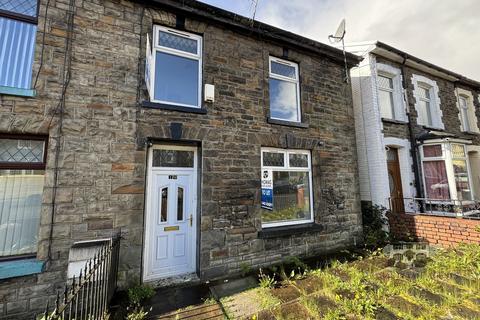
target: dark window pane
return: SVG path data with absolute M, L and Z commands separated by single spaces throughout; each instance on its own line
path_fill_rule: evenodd
M 44 153 L 44 146 L 45 142 L 40 140 L 29 140 L 7 139 L 0 139 L 0 162 L 6 162 L 13 163 L 11 162 L 30 163 L 43 163 Z
M 37 248 L 37 239 L 42 199 L 44 180 L 44 171 L 40 170 L 0 170 L 0 256 L 6 256 L 24 254 L 35 253 Z
M 271 118 L 279 119 L 289 121 L 299 121 L 298 107 L 297 90 L 297 85 L 291 82 L 270 78 L 269 81 L 270 112 Z
M 184 216 L 183 204 L 184 202 L 184 190 L 182 187 L 178 187 L 177 200 L 177 221 L 182 221 Z
M 161 52 L 156 52 L 154 90 L 154 99 L 171 103 L 175 103 L 193 106 L 198 106 L 199 62 L 200 61 Z
M 153 152 L 153 167 L 194 167 L 194 151 L 170 150 L 161 150 L 155 149 Z
M 167 221 L 168 205 L 168 188 L 166 187 L 161 189 L 161 206 L 160 210 L 161 216 L 161 220 L 159 221 L 163 222 Z
M 287 65 L 273 61 L 271 61 L 271 73 L 276 74 L 294 79 L 296 79 L 296 72 L 295 67 Z
M 289 163 L 290 167 L 297 167 L 304 168 L 308 168 L 308 155 L 306 154 L 289 154 Z
M 20 21 L 0 17 L 0 86 L 11 87 L 25 89 L 31 89 L 32 68 L 36 33 L 36 25 Z
M 263 152 L 263 166 L 268 166 L 283 167 L 285 166 L 284 159 L 284 153 L 268 152 Z
M 187 38 L 162 31 L 159 31 L 159 44 L 162 46 L 167 47 L 178 50 L 188 52 L 193 54 L 197 54 L 198 41 Z
M 38 16 L 37 15 L 37 0 L 0 0 L 0 9 L 3 10 L 34 17 Z
M 423 148 L 424 157 L 441 157 L 442 155 L 442 146 L 440 145 L 424 145 Z
M 262 211 L 262 220 L 264 223 L 296 221 L 301 220 L 307 220 L 311 218 L 310 205 L 310 197 L 309 172 L 296 172 L 274 171 L 273 174 L 273 211 L 265 210 Z

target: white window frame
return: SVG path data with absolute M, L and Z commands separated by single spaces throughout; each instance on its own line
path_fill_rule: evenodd
M 461 122 L 461 127 L 462 131 L 467 132 L 471 131 L 470 126 L 469 116 L 468 114 L 469 104 L 468 97 L 464 96 L 465 95 L 460 95 L 458 99 L 459 99 L 459 103 Z
M 443 114 L 440 106 L 441 102 L 439 95 L 439 89 L 437 83 L 433 80 L 413 73 L 412 78 L 412 82 L 414 86 L 415 108 L 417 112 L 417 124 L 431 128 L 444 129 L 444 125 L 442 120 Z M 427 101 L 431 104 L 429 106 L 432 124 L 422 122 L 418 116 L 420 108 L 420 101 Z M 420 97 L 420 88 L 429 90 L 429 99 L 424 99 Z
M 376 66 L 377 70 L 377 76 L 381 76 L 386 77 L 391 79 L 393 88 L 390 90 L 379 86 L 378 77 L 376 80 L 376 86 L 377 90 L 382 90 L 392 92 L 393 108 L 392 112 L 393 116 L 392 120 L 407 122 L 408 120 L 406 114 L 405 103 L 403 91 L 401 70 L 392 66 L 385 64 L 378 63 Z M 377 101 L 379 110 L 381 118 L 380 102 L 378 98 L 379 95 L 377 91 Z
M 273 171 L 294 172 L 307 172 L 309 175 L 309 185 L 310 215 L 310 219 L 291 221 L 287 221 L 267 223 L 262 223 L 262 228 L 278 227 L 282 226 L 295 225 L 310 223 L 314 222 L 313 199 L 313 179 L 312 174 L 311 153 L 309 150 L 305 150 L 283 149 L 278 148 L 262 147 L 261 150 L 261 170 L 268 169 Z M 276 166 L 263 166 L 263 156 L 264 152 L 279 153 L 283 153 L 284 162 L 284 167 Z M 289 154 L 300 154 L 307 155 L 308 163 L 308 167 L 301 168 L 299 167 L 290 167 L 289 162 Z
M 269 78 L 277 79 L 278 80 L 290 82 L 296 84 L 297 108 L 297 121 L 292 121 L 292 120 L 273 117 L 271 115 L 271 101 L 270 104 L 270 118 L 272 119 L 284 121 L 295 122 L 302 123 L 302 118 L 300 102 L 300 97 L 299 74 L 299 68 L 297 63 L 278 58 L 269 55 Z M 271 69 L 272 62 L 275 62 L 281 64 L 287 65 L 295 68 L 295 79 L 277 74 L 272 72 L 272 67 Z
M 474 101 L 474 97 L 471 91 L 459 88 L 457 87 L 455 92 L 457 99 L 457 106 L 459 110 L 459 118 L 461 125 L 460 127 L 461 131 L 466 132 L 480 133 L 480 130 L 478 126 L 478 119 L 476 115 Z M 464 98 L 466 104 L 466 108 L 463 107 L 461 101 Z
M 444 161 L 448 183 L 450 199 L 450 201 L 440 200 L 436 201 L 432 199 L 431 203 L 452 204 L 456 204 L 453 202 L 459 201 L 456 187 L 455 174 L 453 166 L 453 160 L 465 160 L 467 168 L 469 184 L 469 189 L 470 187 L 472 197 L 474 197 L 470 166 L 468 155 L 468 151 L 465 142 L 461 141 L 451 141 L 447 142 L 439 140 L 432 140 L 422 145 L 420 150 L 422 171 L 422 179 L 424 188 L 426 187 L 424 163 L 430 161 Z M 434 145 L 440 145 L 442 149 L 442 155 L 435 157 L 424 157 L 424 146 L 432 146 Z M 463 146 L 465 157 L 462 158 L 458 157 L 453 157 L 452 149 L 452 145 L 459 145 Z M 462 203 L 467 203 L 471 200 L 462 200 Z M 426 193 L 424 197 L 428 197 Z
M 158 25 L 154 25 L 153 30 L 151 53 L 150 57 L 148 52 L 150 44 L 147 44 L 147 64 L 150 63 L 149 69 L 150 83 L 147 83 L 147 88 L 149 92 L 151 102 L 193 108 L 201 108 L 202 99 L 202 38 L 201 36 L 167 27 Z M 193 105 L 154 99 L 156 64 L 156 52 L 161 52 L 198 61 L 198 91 L 197 104 Z M 197 41 L 197 53 L 195 54 L 167 47 L 161 46 L 159 42 L 159 35 L 160 31 Z M 148 37 L 146 41 L 149 41 Z

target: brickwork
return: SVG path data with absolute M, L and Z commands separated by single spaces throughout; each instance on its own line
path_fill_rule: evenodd
M 460 243 L 476 243 L 480 244 L 480 220 L 474 220 L 451 217 L 446 217 L 419 215 L 400 214 L 391 214 L 389 217 L 390 231 L 395 238 L 402 239 L 406 239 L 413 238 L 426 241 L 431 244 L 439 245 L 445 247 L 457 245 Z
M 204 104 L 207 114 L 193 114 L 139 107 L 146 94 L 142 80 L 145 37 L 155 23 L 176 27 L 175 15 L 170 12 L 152 8 L 145 10 L 140 4 L 124 1 L 76 1 L 72 50 L 72 78 L 66 93 L 62 133 L 58 134 L 58 114 L 54 115 L 61 92 L 66 30 L 66 1 L 52 1 L 48 13 L 43 65 L 37 87 L 38 97 L 28 99 L 0 95 L 0 133 L 48 134 L 50 136 L 37 258 L 47 262 L 45 272 L 37 275 L 0 281 L 0 318 L 22 319 L 42 309 L 47 301 L 65 282 L 69 248 L 76 241 L 108 237 L 119 230 L 122 235 L 120 285 L 124 287 L 140 279 L 144 213 L 146 146 L 147 138 L 171 140 L 170 123 L 181 123 L 183 127 L 181 140 L 195 143 L 200 146 L 202 156 L 199 254 L 200 276 L 204 279 L 212 279 L 240 272 L 242 264 L 257 267 L 279 261 L 290 255 L 306 256 L 338 250 L 358 243 L 361 238 L 361 223 L 353 114 L 349 86 L 343 82 L 343 66 L 326 58 L 292 48 L 288 49 L 288 59 L 299 63 L 302 115 L 309 128 L 297 128 L 268 124 L 268 55 L 282 56 L 285 46 L 234 33 L 216 25 L 186 17 L 185 30 L 203 35 L 203 82 L 216 85 L 215 103 Z M 314 196 L 314 217 L 323 230 L 304 234 L 267 239 L 257 237 L 261 227 L 260 192 L 260 147 L 298 148 L 311 150 Z M 55 152 L 56 143 L 60 144 L 58 183 L 53 226 L 50 223 L 51 215 Z M 41 1 L 37 43 L 41 41 L 46 1 Z M 37 44 L 34 74 L 38 71 L 41 46 Z M 48 260 L 49 244 L 53 252 Z M 49 240 L 50 231 L 53 227 L 53 238 Z

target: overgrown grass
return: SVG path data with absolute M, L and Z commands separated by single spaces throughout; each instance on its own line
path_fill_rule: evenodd
M 443 318 L 456 319 L 480 319 L 480 306 L 478 302 L 480 295 L 480 246 L 476 244 L 470 245 L 461 245 L 454 249 L 440 249 L 425 268 L 415 277 L 411 276 L 396 268 L 390 267 L 385 267 L 386 258 L 377 252 L 362 261 L 350 262 L 332 262 L 329 267 L 304 271 L 302 277 L 307 279 L 317 277 L 321 280 L 313 290 L 310 288 L 308 293 L 300 288 L 301 295 L 298 301 L 311 314 L 312 318 L 329 319 L 345 319 L 354 317 L 362 319 L 375 319 L 380 312 L 385 312 L 397 317 L 407 319 L 421 319 L 430 320 Z M 276 289 L 265 285 L 262 289 L 262 306 L 266 309 L 278 308 L 280 301 L 269 292 Z M 323 301 L 329 301 L 334 304 L 333 308 L 322 309 L 319 299 Z M 289 277 L 281 283 L 285 285 L 296 285 L 295 277 Z

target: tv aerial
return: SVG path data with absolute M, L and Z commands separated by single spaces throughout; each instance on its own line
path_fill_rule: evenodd
M 347 61 L 346 57 L 344 40 L 346 32 L 346 23 L 345 19 L 342 19 L 334 35 L 329 35 L 328 38 L 331 44 L 336 43 L 342 42 L 342 49 L 344 58 L 345 70 L 345 77 L 344 81 L 347 83 L 349 82 L 349 78 Z

